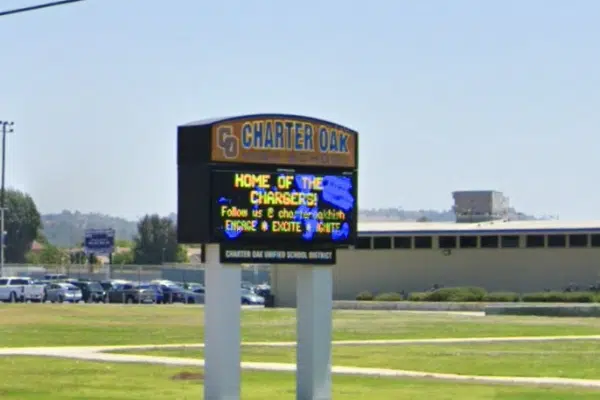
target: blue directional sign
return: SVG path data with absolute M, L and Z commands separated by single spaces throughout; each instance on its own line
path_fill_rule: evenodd
M 87 254 L 108 255 L 114 252 L 115 233 L 114 229 L 89 229 L 85 231 L 84 246 L 84 252 Z

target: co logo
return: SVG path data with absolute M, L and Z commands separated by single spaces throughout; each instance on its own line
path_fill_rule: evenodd
M 239 155 L 239 141 L 237 137 L 233 134 L 233 127 L 228 125 L 218 127 L 216 132 L 217 138 L 217 144 L 219 148 L 222 152 L 223 156 L 228 159 L 236 159 Z

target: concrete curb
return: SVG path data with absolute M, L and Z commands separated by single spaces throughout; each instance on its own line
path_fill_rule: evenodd
M 489 305 L 485 307 L 485 315 L 496 316 L 530 316 L 553 317 L 593 317 L 600 317 L 600 305 L 596 304 L 550 304 L 546 305 L 536 304 L 514 304 L 510 305 Z
M 461 303 L 439 302 L 412 302 L 404 301 L 398 302 L 376 301 L 333 301 L 333 309 L 340 310 L 386 310 L 409 311 L 463 311 L 479 312 L 484 311 L 486 306 L 491 303 Z
M 488 309 L 494 309 L 506 307 L 511 309 L 532 307 L 538 309 L 541 307 L 580 309 L 586 310 L 592 307 L 600 307 L 589 303 L 494 303 L 486 303 L 468 302 L 464 303 L 444 302 L 417 302 L 403 301 L 397 302 L 375 301 L 333 301 L 333 308 L 337 310 L 358 310 L 365 311 L 369 310 L 410 311 L 435 311 L 458 312 L 487 312 Z M 522 316 L 527 314 L 518 314 Z M 581 315 L 572 315 L 576 317 Z

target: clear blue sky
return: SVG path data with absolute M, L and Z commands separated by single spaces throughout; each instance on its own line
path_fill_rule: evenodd
M 448 209 L 452 202 L 450 191 L 460 189 L 495 189 L 504 191 L 519 210 L 540 214 L 559 214 L 561 219 L 600 218 L 598 176 L 600 141 L 600 50 L 600 1 L 505 0 L 501 1 L 323 1 L 237 0 L 209 1 L 187 0 L 88 0 L 78 4 L 0 18 L 0 119 L 16 120 L 16 133 L 8 139 L 7 184 L 31 193 L 42 212 L 69 210 L 96 211 L 132 218 L 151 212 L 168 213 L 176 210 L 175 126 L 205 117 L 257 112 L 290 112 L 329 119 L 360 131 L 360 206 Z M 38 0 L 3 0 L 0 9 L 28 5 Z

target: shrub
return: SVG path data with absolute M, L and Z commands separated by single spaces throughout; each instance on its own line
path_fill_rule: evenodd
M 473 287 L 456 287 L 454 288 L 442 288 L 426 294 L 425 301 L 446 302 L 478 302 L 483 301 L 484 297 L 487 293 L 483 288 Z
M 410 301 L 421 301 L 419 302 L 428 301 L 427 298 L 427 297 L 429 294 L 429 292 L 414 292 L 409 294 L 408 299 Z
M 547 302 L 562 303 L 560 302 L 569 303 L 589 303 L 597 301 L 598 297 L 592 292 L 540 292 L 538 293 L 529 293 L 522 296 L 522 301 L 527 302 Z
M 404 300 L 402 295 L 398 293 L 391 292 L 389 293 L 382 293 L 375 296 L 374 300 L 377 301 L 400 301 Z
M 374 299 L 374 295 L 371 292 L 367 291 L 362 291 L 356 296 L 356 300 L 359 301 L 370 301 Z
M 510 292 L 491 292 L 493 293 L 488 293 L 484 296 L 483 301 L 488 302 L 520 302 L 520 296 L 518 293 Z

